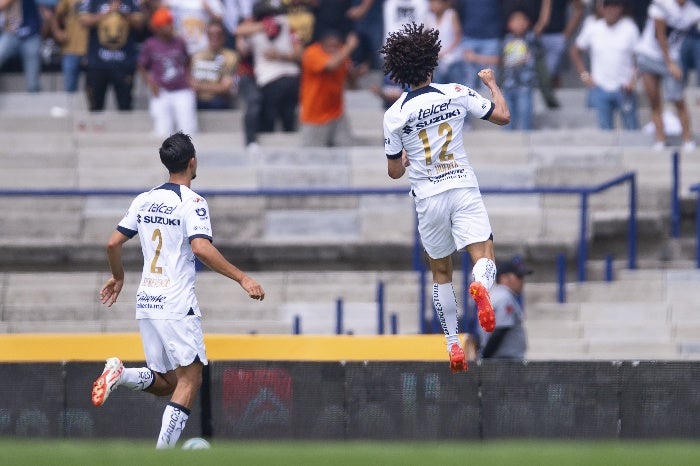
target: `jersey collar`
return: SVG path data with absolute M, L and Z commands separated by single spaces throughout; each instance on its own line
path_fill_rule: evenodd
M 413 98 L 420 96 L 427 93 L 434 92 L 445 95 L 443 92 L 435 88 L 430 85 L 427 85 L 416 90 L 408 91 L 406 96 L 404 100 L 401 105 L 401 108 L 403 108 L 403 105 Z

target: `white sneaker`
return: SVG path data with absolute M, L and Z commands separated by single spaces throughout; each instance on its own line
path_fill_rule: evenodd
M 691 152 L 695 150 L 696 150 L 697 146 L 695 142 L 696 141 L 690 140 L 688 141 L 684 141 L 681 147 L 681 152 Z
M 259 144 L 256 142 L 251 142 L 246 146 L 246 150 L 249 155 L 251 155 L 256 156 L 260 154 L 261 150 Z
M 665 142 L 663 141 L 659 141 L 657 140 L 652 146 L 655 151 L 660 152 L 664 150 L 665 148 Z
M 122 375 L 124 368 L 122 361 L 116 357 L 107 359 L 103 373 L 97 378 L 93 384 L 92 395 L 92 401 L 95 406 L 101 406 L 106 400 L 111 393 L 118 385 Z

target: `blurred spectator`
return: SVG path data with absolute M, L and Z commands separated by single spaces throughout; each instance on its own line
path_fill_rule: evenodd
M 403 24 L 414 22 L 418 24 L 424 23 L 428 12 L 428 0 L 384 0 L 383 7 L 383 37 L 386 38 L 388 34 L 399 30 Z
M 375 84 L 370 86 L 370 91 L 381 99 L 383 108 L 388 109 L 404 92 L 408 92 L 411 88 L 407 85 L 402 85 L 392 80 L 388 74 L 384 74 L 381 85 L 377 85 Z
M 226 39 L 226 32 L 224 24 L 220 21 L 213 21 L 207 26 L 208 47 L 194 55 L 192 59 L 192 86 L 197 96 L 197 108 L 201 110 L 216 110 L 232 108 L 232 100 L 234 92 L 235 74 L 239 61 L 238 54 L 234 51 L 224 47 Z
M 227 35 L 226 38 L 225 47 L 232 49 L 236 49 L 235 36 L 235 31 L 240 23 L 252 17 L 252 11 L 254 0 L 222 0 L 223 7 L 222 20 L 225 26 Z
M 355 20 L 355 31 L 358 37 L 359 43 L 358 47 L 353 54 L 353 62 L 358 63 L 363 62 L 368 64 L 369 68 L 373 70 L 377 70 L 381 69 L 382 57 L 379 51 L 383 42 L 383 0 L 373 0 L 366 13 Z M 360 5 L 367 0 L 354 0 L 354 5 Z
M 639 39 L 639 31 L 633 20 L 626 15 L 625 0 L 596 0 L 601 6 L 602 17 L 585 24 L 571 49 L 571 59 L 584 85 L 590 89 L 590 102 L 597 112 L 599 128 L 611 131 L 614 127 L 614 113 L 619 110 L 624 130 L 639 130 L 639 123 L 637 111 L 636 76 L 634 49 Z M 587 71 L 582 54 L 583 50 L 587 52 L 590 58 L 591 72 Z
M 350 56 L 359 43 L 355 33 L 349 33 L 344 43 L 341 33 L 326 29 L 323 37 L 306 48 L 302 57 L 302 69 L 300 93 L 300 115 L 302 146 L 349 146 L 353 144 L 353 138 L 344 107 L 344 93 L 347 79 L 352 67 Z
M 251 52 L 256 83 L 260 90 L 261 102 L 260 130 L 264 132 L 273 132 L 279 119 L 284 132 L 296 131 L 296 112 L 299 96 L 300 61 L 303 50 L 303 46 L 291 29 L 286 13 L 266 3 L 254 6 L 254 16 L 257 20 L 240 24 L 236 32 L 238 37 L 247 37 Z
M 554 87 L 558 88 L 561 84 L 561 75 L 569 43 L 575 36 L 585 16 L 585 6 L 582 0 L 551 0 L 551 10 L 548 23 L 541 33 L 540 39 L 544 48 L 547 67 Z
M 224 7 L 221 0 L 162 0 L 161 5 L 169 8 L 174 17 L 174 30 L 176 35 L 184 39 L 186 43 L 188 53 L 191 55 L 207 47 L 207 42 L 206 27 L 209 22 L 215 19 L 222 20 L 224 13 Z
M 695 73 L 696 85 L 700 85 L 700 31 L 696 28 L 691 28 L 683 43 L 681 51 L 681 60 L 683 71 L 683 78 L 685 83 L 687 84 L 689 75 L 693 70 Z M 694 4 L 700 6 L 700 0 L 692 0 Z
M 684 87 L 680 62 L 680 51 L 684 37 L 691 28 L 696 28 L 700 20 L 700 7 L 687 0 L 656 0 L 649 5 L 647 21 L 636 49 L 638 65 L 651 110 L 651 118 L 654 124 L 655 140 L 654 148 L 662 151 L 666 143 L 666 135 L 663 118 L 662 89 L 663 83 L 663 97 L 674 103 L 682 128 L 682 151 L 690 151 L 696 149 L 691 131 L 690 114 L 684 99 Z
M 291 29 L 297 38 L 304 46 L 309 44 L 313 39 L 315 24 L 315 17 L 314 10 L 319 3 L 319 0 L 282 0 L 282 5 L 280 12 L 285 12 L 287 16 L 287 20 Z M 274 4 L 277 0 L 258 0 L 260 4 L 269 3 L 271 4 L 265 8 L 277 8 Z
M 40 92 L 41 56 L 41 18 L 35 0 L 0 0 L 0 68 L 4 65 L 7 61 L 17 55 L 21 57 L 27 92 Z
M 463 39 L 461 45 L 463 56 L 463 78 L 459 81 L 471 88 L 477 90 L 482 86 L 481 80 L 478 76 L 478 72 L 486 67 L 496 70 L 500 60 L 501 48 L 501 41 L 504 29 L 504 15 L 500 1 L 488 0 L 458 0 L 458 10 L 461 21 Z
M 535 69 L 535 57 L 536 37 L 527 14 L 524 10 L 515 9 L 507 16 L 507 33 L 504 39 L 502 57 L 502 90 L 507 102 L 511 117 L 510 123 L 503 127 L 507 130 L 523 130 L 528 131 L 533 129 L 533 92 L 537 85 L 537 77 Z
M 543 99 L 549 108 L 557 108 L 559 104 L 553 90 L 560 85 L 565 53 L 568 48 L 568 42 L 577 32 L 585 16 L 586 9 L 583 0 L 504 0 L 507 12 L 514 8 L 521 8 L 528 12 L 535 33 L 542 46 L 541 51 L 536 58 L 536 63 L 538 75 L 538 82 Z
M 354 50 L 352 58 L 356 66 L 364 68 L 362 74 L 368 70 L 370 66 L 371 58 L 369 54 L 362 54 L 358 52 L 359 44 L 359 37 L 357 37 L 357 22 L 366 16 L 375 0 L 324 0 L 317 1 L 314 10 L 314 30 L 313 41 L 317 42 L 324 38 L 329 31 L 333 34 L 339 33 L 343 41 L 351 33 L 355 33 L 358 41 L 358 45 Z M 355 76 L 351 75 L 349 81 L 349 86 L 354 88 L 355 84 L 354 80 Z
M 425 26 L 438 30 L 441 43 L 441 48 L 438 59 L 438 67 L 435 69 L 433 78 L 435 82 L 446 83 L 460 83 L 462 80 L 462 61 L 460 55 L 460 45 L 462 38 L 462 34 L 460 22 L 457 12 L 452 5 L 452 0 L 429 0 L 429 13 L 426 15 Z
M 111 85 L 115 92 L 118 109 L 122 111 L 132 110 L 132 90 L 137 58 L 135 39 L 135 31 L 143 27 L 144 17 L 134 0 L 84 0 L 80 6 L 79 20 L 89 30 L 88 49 L 86 71 L 86 89 L 90 111 L 104 111 L 107 88 Z
M 174 33 L 173 14 L 166 8 L 159 8 L 153 14 L 149 22 L 154 34 L 145 41 L 138 60 L 139 72 L 150 89 L 149 110 L 154 122 L 154 133 L 160 137 L 166 137 L 180 130 L 186 134 L 197 133 L 197 126 L 195 94 L 189 85 L 189 72 L 190 58 L 187 52 L 185 41 Z
M 65 91 L 72 93 L 77 92 L 81 70 L 87 52 L 88 40 L 88 30 L 79 20 L 79 7 L 82 0 L 60 0 L 56 8 L 51 26 L 52 34 L 61 47 L 61 66 Z
M 524 325 L 524 313 L 521 301 L 526 276 L 533 273 L 532 269 L 527 268 L 519 258 L 515 257 L 507 262 L 497 264 L 496 284 L 489 290 L 492 306 L 495 314 L 496 326 L 492 333 L 488 333 L 480 329 L 480 354 L 483 359 L 491 358 L 524 360 L 527 347 L 527 337 Z
M 238 34 L 236 37 L 236 49 L 239 55 L 240 61 L 237 70 L 238 85 L 239 95 L 244 104 L 243 123 L 246 147 L 249 153 L 255 153 L 259 152 L 259 146 L 257 140 L 260 125 L 261 113 L 261 97 L 260 90 L 256 82 L 253 68 L 250 42 L 249 37 L 244 37 Z M 250 19 L 243 22 L 253 22 Z

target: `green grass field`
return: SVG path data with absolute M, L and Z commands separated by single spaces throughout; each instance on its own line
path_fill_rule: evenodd
M 186 450 L 155 451 L 153 442 L 129 441 L 28 440 L 4 438 L 0 440 L 0 465 L 6 466 L 41 465 L 100 466 L 133 464 L 138 465 L 240 465 L 251 466 L 262 465 L 287 466 L 291 465 L 310 466 L 376 465 L 381 466 L 435 465 L 486 466 L 490 465 L 555 466 L 613 465 L 618 466 L 673 465 L 700 465 L 700 442 L 580 442 L 558 441 L 438 442 L 298 442 L 283 441 L 267 442 L 244 442 L 214 441 L 210 450 Z

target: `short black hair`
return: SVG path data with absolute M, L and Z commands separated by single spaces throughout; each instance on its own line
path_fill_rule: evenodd
M 160 159 L 164 166 L 168 169 L 169 173 L 179 173 L 184 171 L 187 167 L 190 160 L 197 155 L 190 136 L 181 132 L 177 132 L 164 140 L 159 150 Z
M 427 28 L 422 24 L 412 23 L 403 24 L 401 29 L 389 34 L 383 47 L 378 51 L 385 56 L 383 71 L 389 75 L 390 79 L 400 84 L 407 84 L 411 86 L 416 86 L 427 81 L 438 64 L 438 57 L 441 46 L 438 30 L 431 28 Z

